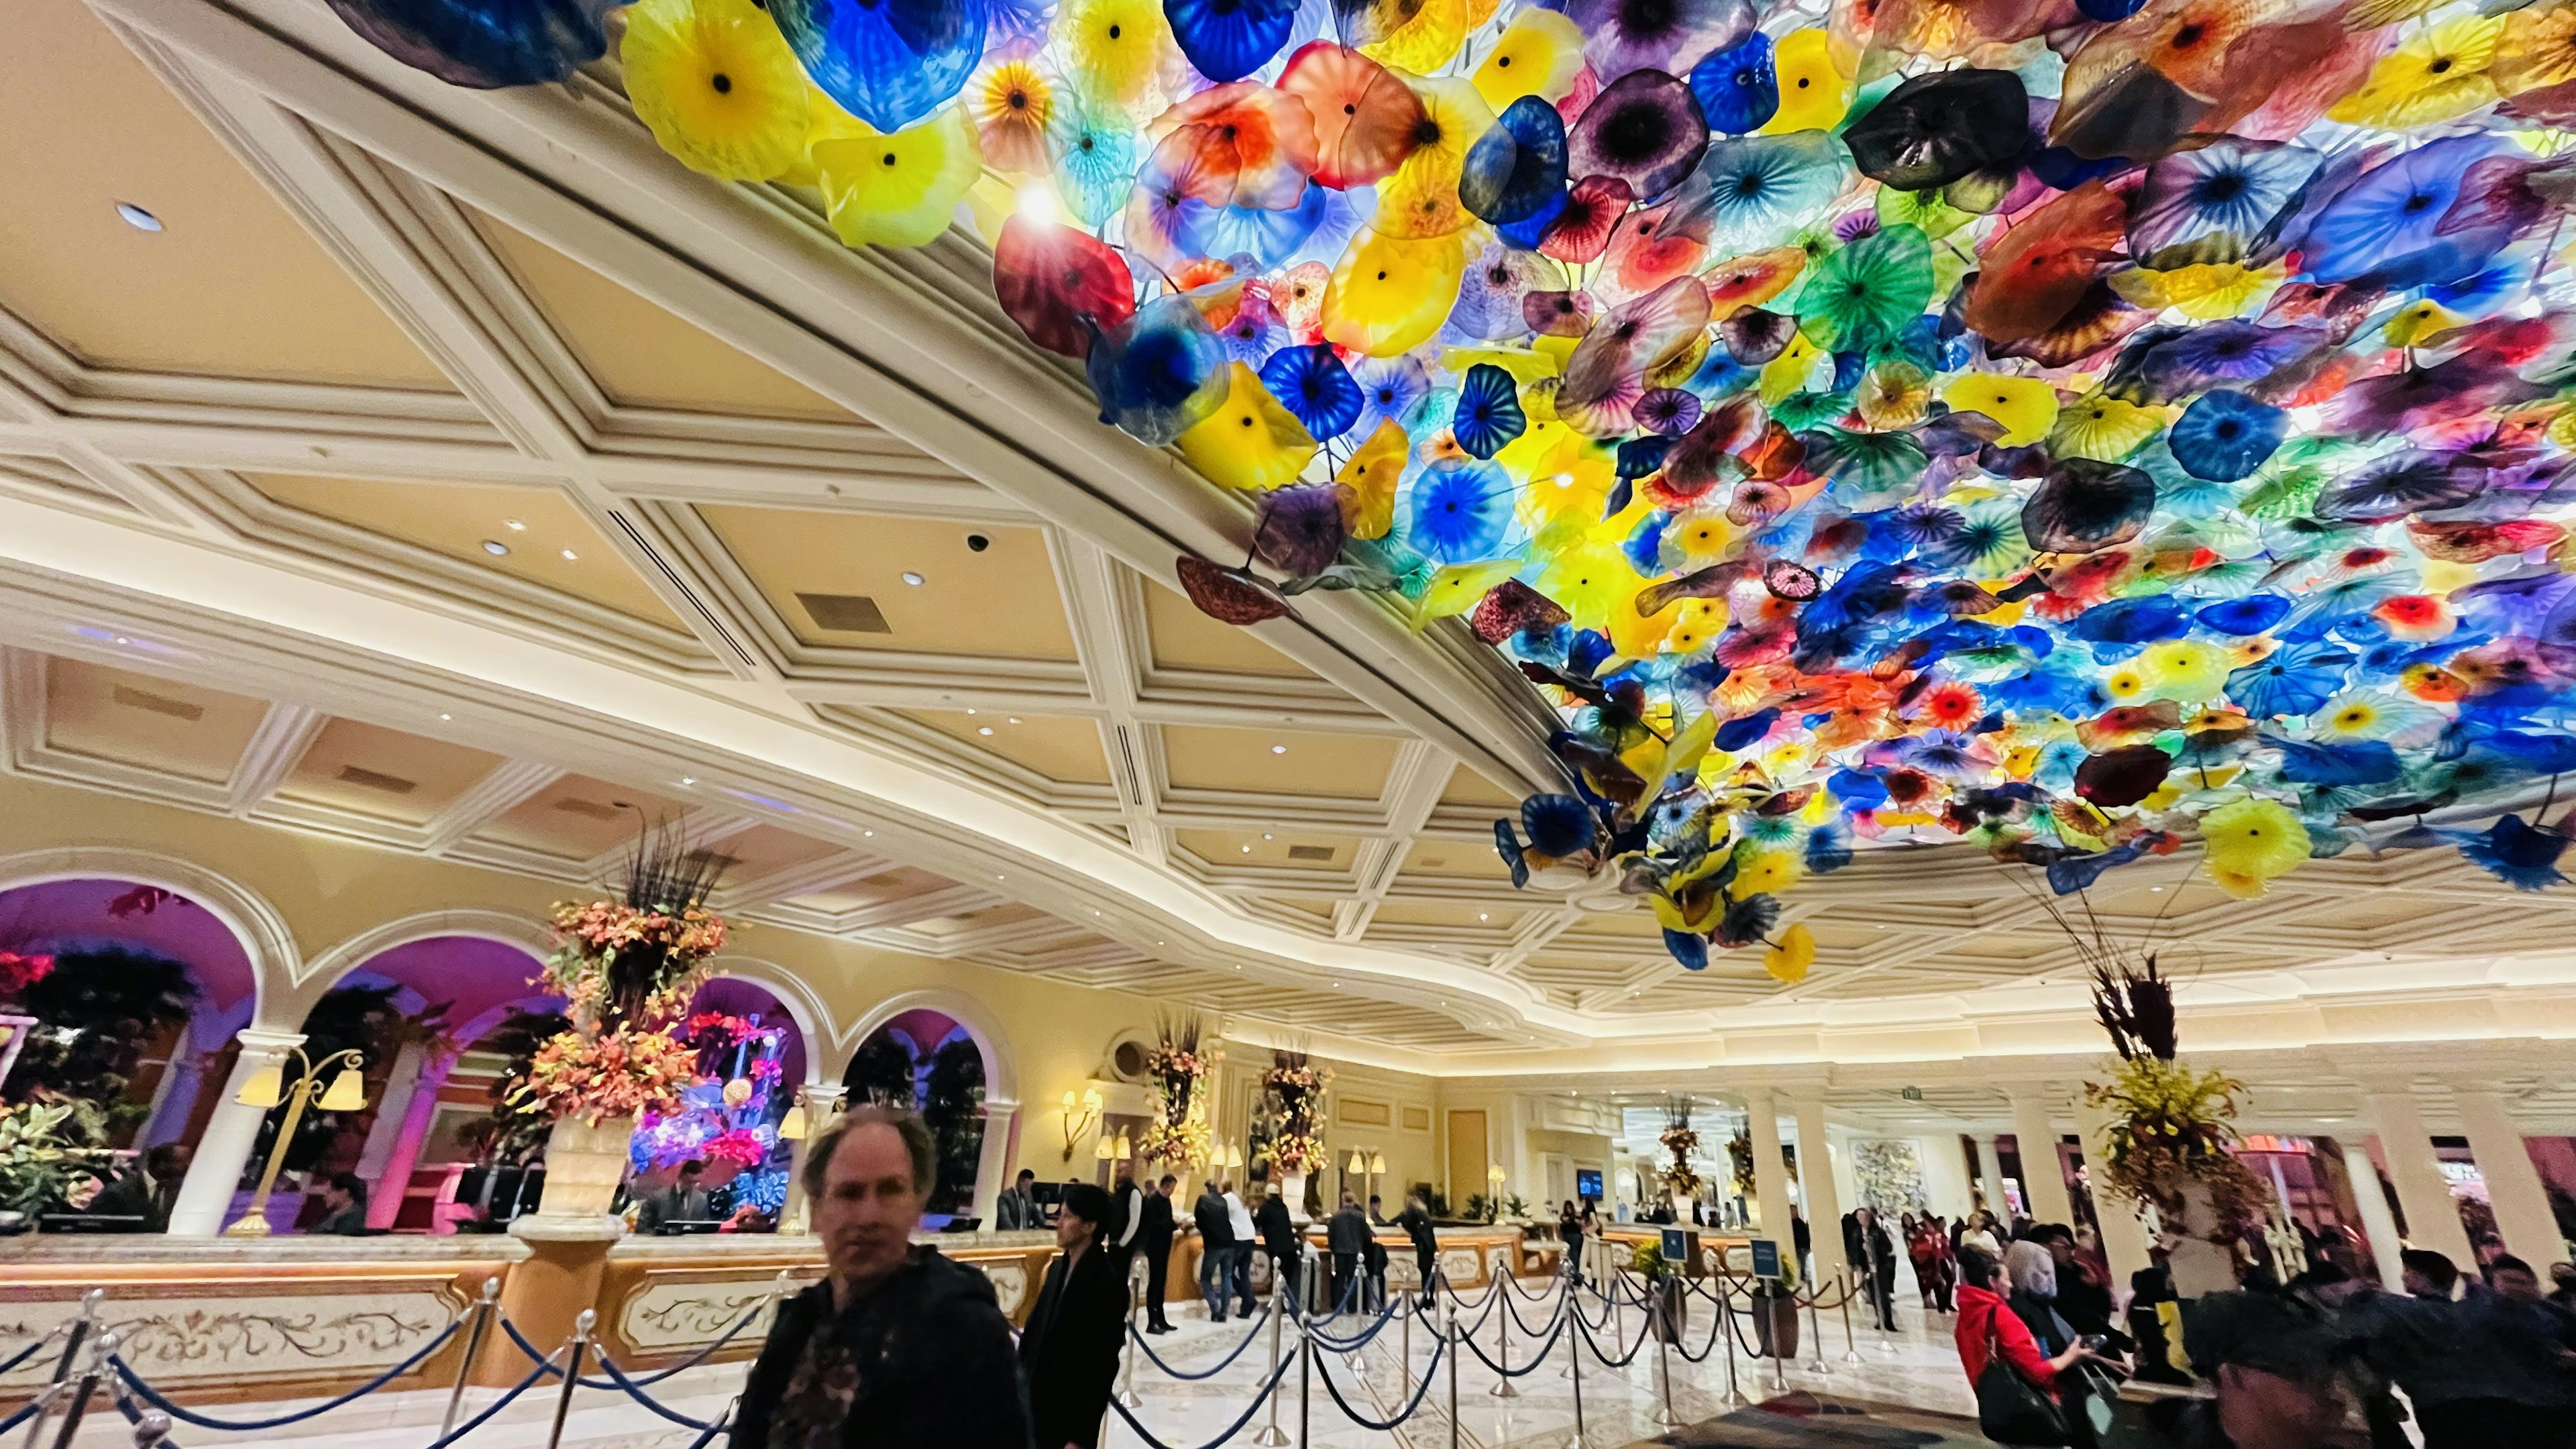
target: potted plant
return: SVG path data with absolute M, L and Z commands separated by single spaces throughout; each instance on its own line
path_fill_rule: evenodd
M 1657 1241 L 1647 1240 L 1636 1244 L 1632 1251 L 1629 1268 L 1645 1282 L 1648 1292 L 1648 1329 L 1660 1342 L 1679 1344 L 1687 1324 L 1687 1297 L 1680 1266 L 1665 1258 Z

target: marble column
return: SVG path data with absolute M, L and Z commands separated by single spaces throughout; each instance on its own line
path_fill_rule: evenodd
M 2524 1145 L 2522 1134 L 2499 1094 L 2486 1091 L 2454 1091 L 2454 1100 L 2474 1157 L 2488 1189 L 2491 1204 L 2507 1251 L 2527 1261 L 2546 1283 L 2550 1264 L 2568 1260 L 2567 1248 L 2538 1172 Z
M 195 1152 L 174 1205 L 168 1230 L 171 1236 L 214 1237 L 222 1231 L 239 1182 L 248 1163 L 267 1109 L 247 1105 L 237 1100 L 244 1086 L 262 1069 L 282 1066 L 305 1040 L 303 1033 L 248 1027 L 238 1033 L 240 1049 L 216 1107 L 195 1146 Z
M 788 1182 L 780 1218 L 779 1232 L 798 1234 L 808 1231 L 808 1207 L 803 1181 L 811 1140 L 839 1110 L 847 1089 L 841 1083 L 809 1083 L 798 1089 L 796 1104 L 805 1110 L 806 1136 L 793 1142 L 788 1173 Z
M 2363 1226 L 2365 1237 L 2383 1287 L 2392 1292 L 2399 1291 L 2402 1240 L 2377 1166 L 2369 1155 L 2366 1139 L 2356 1134 L 2338 1138 L 2349 1182 Z
M 997 1217 L 998 1198 L 1013 1174 L 1010 1144 L 1013 1126 L 1019 1104 L 1013 1101 L 988 1097 L 983 1104 L 984 1128 L 970 1213 L 978 1218 L 981 1229 L 991 1230 Z
M 1787 1170 L 1782 1158 L 1778 1111 L 1771 1091 L 1758 1088 L 1748 1094 L 1748 1131 L 1753 1157 L 1757 1225 L 1762 1236 L 1778 1240 L 1784 1256 L 1793 1249 Z
M 2474 1269 L 2475 1259 L 2457 1208 L 2411 1089 L 2402 1083 L 2371 1086 L 2364 1100 L 2378 1127 L 2378 1135 L 2390 1178 L 2407 1219 L 2407 1237 L 2410 1245 L 2443 1253 L 2464 1270 Z
M 2079 1093 L 2073 1104 L 2087 1169 L 2087 1179 L 2104 1252 L 2112 1274 L 2114 1295 L 2126 1295 L 2132 1274 L 2152 1267 L 2150 1236 L 2134 1205 L 2115 1196 L 2104 1184 L 2103 1165 L 2107 1160 L 2105 1146 L 2113 1119 L 2110 1111 L 2087 1104 Z
M 358 1170 L 370 1183 L 367 1220 L 370 1227 L 388 1229 L 394 1226 L 408 1192 L 419 1156 L 436 1116 L 440 1091 L 456 1058 L 452 1051 L 423 1051 L 417 1044 L 405 1047 Z M 380 1154 L 376 1139 L 387 1138 Z M 389 1120 L 394 1124 L 391 1133 L 384 1131 Z
M 2009 1218 L 2000 1163 L 2000 1152 L 1997 1133 L 1976 1134 L 1973 1139 L 1978 1153 L 1978 1172 L 1977 1185 L 1985 1210 L 2001 1223 Z
M 2075 1218 L 2058 1148 L 2058 1134 L 2050 1119 L 2048 1099 L 2036 1091 L 2017 1091 L 2011 1094 L 2015 1134 L 2022 1168 L 2023 1191 L 2034 1222 L 2068 1224 Z
M 1798 1162 L 1806 1216 L 1810 1229 L 1814 1283 L 1830 1282 L 1846 1265 L 1840 1225 L 1840 1196 L 1833 1167 L 1822 1092 L 1808 1092 L 1793 1096 L 1797 1132 Z M 1795 1244 L 1784 1244 L 1785 1252 Z

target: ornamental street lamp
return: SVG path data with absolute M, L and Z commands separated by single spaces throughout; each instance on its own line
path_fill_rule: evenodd
M 364 1109 L 363 1053 L 354 1047 L 335 1052 L 315 1064 L 300 1046 L 290 1049 L 301 1071 L 291 1086 L 287 1083 L 281 1062 L 257 1071 L 236 1096 L 237 1103 L 266 1110 L 283 1104 L 287 1110 L 272 1145 L 257 1191 L 244 1215 L 226 1228 L 226 1235 L 265 1236 L 272 1231 L 266 1212 L 284 1157 L 308 1106 L 331 1112 L 356 1112 Z M 336 1066 L 337 1070 L 326 1086 L 321 1073 Z

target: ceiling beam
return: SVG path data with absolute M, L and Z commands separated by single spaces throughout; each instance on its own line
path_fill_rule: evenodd
M 282 785 L 330 719 L 324 713 L 295 704 L 271 702 L 246 744 L 227 781 L 226 812 L 236 817 L 247 816 L 260 806 Z

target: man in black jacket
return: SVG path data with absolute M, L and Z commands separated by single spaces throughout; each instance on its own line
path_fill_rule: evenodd
M 1018 1346 L 1019 1360 L 1037 1449 L 1095 1449 L 1112 1391 L 1124 1338 L 1127 1284 L 1119 1256 L 1107 1248 L 1102 1230 L 1115 1214 L 1109 1196 L 1096 1186 L 1084 1185 L 1069 1192 L 1056 1228 L 1060 1253 L 1051 1264 Z M 917 1441 L 925 1445 L 946 1449 L 943 1441 Z
M 1332 1257 L 1332 1275 L 1326 1313 L 1331 1314 L 1362 1306 L 1354 1290 L 1373 1234 L 1353 1194 L 1345 1192 L 1340 1195 L 1339 1207 L 1327 1224 L 1327 1245 Z
M 1432 1222 L 1422 1197 L 1416 1194 L 1409 1196 L 1405 1208 L 1395 1221 L 1406 1233 L 1415 1253 L 1421 1289 L 1420 1307 L 1427 1310 L 1434 1306 L 1436 1297 L 1438 1244 Z
M 1212 1324 L 1227 1321 L 1228 1272 L 1235 1248 L 1228 1207 L 1213 1180 L 1203 1185 L 1202 1194 L 1194 1205 L 1193 1216 L 1200 1238 L 1199 1285 Z
M 1272 1303 L 1284 1311 L 1294 1311 L 1298 1302 L 1300 1264 L 1302 1245 L 1279 1185 L 1274 1182 L 1255 1217 L 1263 1251 L 1271 1258 L 1273 1273 Z
M 1142 1194 L 1140 1227 L 1135 1239 L 1136 1251 L 1144 1257 L 1148 1272 L 1146 1299 L 1149 1316 L 1148 1333 L 1168 1333 L 1175 1330 L 1165 1316 L 1165 1298 L 1170 1254 L 1176 1228 L 1171 1198 L 1178 1185 L 1176 1176 L 1165 1174 L 1154 1188 Z
M 845 1114 L 814 1135 L 803 1171 L 814 1227 L 827 1253 L 827 1278 L 783 1305 L 744 1386 L 731 1441 L 736 1449 L 872 1449 L 888 1445 L 938 1445 L 945 1449 L 1030 1449 L 1028 1414 L 1014 1370 L 1010 1330 L 987 1277 L 910 1240 L 935 1182 L 936 1146 L 917 1113 L 868 1104 Z

